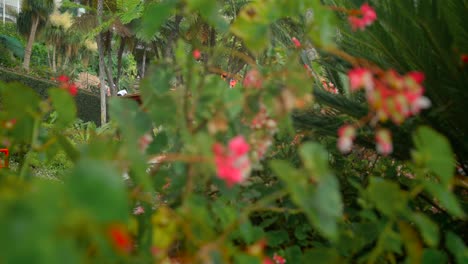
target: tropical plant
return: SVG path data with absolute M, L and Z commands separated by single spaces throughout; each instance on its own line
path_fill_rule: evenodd
M 32 47 L 36 37 L 36 33 L 43 28 L 47 21 L 49 16 L 53 12 L 55 4 L 53 0 L 24 0 L 22 3 L 21 11 L 18 16 L 17 23 L 19 32 L 27 37 L 27 43 L 25 48 L 25 52 L 23 64 L 23 68 L 27 71 L 29 71 L 30 60 L 32 51 Z

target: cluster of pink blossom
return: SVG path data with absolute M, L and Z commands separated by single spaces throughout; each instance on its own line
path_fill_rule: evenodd
M 375 10 L 370 6 L 366 3 L 364 3 L 360 8 L 359 10 L 352 10 L 351 14 L 348 18 L 349 23 L 350 23 L 353 30 L 354 32 L 358 29 L 362 30 L 366 27 L 372 24 L 377 18 L 377 16 Z
M 332 82 L 327 82 L 324 80 L 323 79 L 322 84 L 323 88 L 328 92 L 333 94 L 337 94 L 339 93 L 338 90 Z
M 294 44 L 296 48 L 300 48 L 301 47 L 301 43 L 300 42 L 296 37 L 292 37 L 292 39 L 291 39 Z
M 392 69 L 375 75 L 371 70 L 364 68 L 355 68 L 348 73 L 351 89 L 353 91 L 363 88 L 365 89 L 366 97 L 371 109 L 375 114 L 376 120 L 384 121 L 391 119 L 396 125 L 400 124 L 407 118 L 418 113 L 423 109 L 430 107 L 431 103 L 427 97 L 423 96 L 424 90 L 422 83 L 425 77 L 423 73 L 419 72 L 411 72 L 402 76 Z
M 423 109 L 430 107 L 431 103 L 429 99 L 424 96 L 424 87 L 421 85 L 425 77 L 423 73 L 414 71 L 403 75 L 398 74 L 395 70 L 389 70 L 376 73 L 369 69 L 365 68 L 355 68 L 348 72 L 351 91 L 356 91 L 361 89 L 365 89 L 366 98 L 371 109 L 372 121 L 372 125 L 377 122 L 390 120 L 397 125 L 401 124 L 404 120 L 419 113 Z M 344 125 L 338 131 L 338 149 L 344 153 L 351 151 L 353 141 L 356 135 L 355 127 L 349 125 Z M 377 151 L 384 155 L 392 154 L 393 149 L 391 132 L 387 129 L 377 129 L 375 138 Z
M 215 157 L 215 164 L 217 169 L 217 173 L 218 177 L 225 181 L 229 187 L 235 184 L 243 182 L 249 175 L 251 170 L 251 163 L 248 154 L 250 147 L 245 140 L 243 136 L 238 136 L 233 138 L 229 141 L 227 149 L 219 143 L 215 143 L 213 146 L 213 150 Z

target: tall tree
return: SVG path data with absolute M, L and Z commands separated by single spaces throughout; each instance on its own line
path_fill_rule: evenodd
M 107 91 L 105 81 L 106 72 L 105 71 L 105 63 L 104 59 L 105 55 L 104 50 L 103 33 L 99 33 L 97 36 L 97 41 L 99 57 L 99 72 L 100 86 L 101 108 L 101 125 L 105 124 L 107 119 L 106 112 L 106 99 Z M 98 25 L 102 25 L 103 9 L 103 0 L 98 0 L 97 7 L 97 11 Z
M 28 36 L 28 40 L 27 44 L 25 48 L 25 54 L 23 64 L 23 68 L 27 71 L 29 71 L 30 61 L 32 51 L 32 47 L 36 37 L 37 32 L 43 27 L 48 19 L 49 15 L 53 12 L 55 4 L 54 5 L 54 0 L 24 0 L 22 4 L 22 11 L 19 13 L 17 22 L 18 26 L 18 30 L 24 35 Z

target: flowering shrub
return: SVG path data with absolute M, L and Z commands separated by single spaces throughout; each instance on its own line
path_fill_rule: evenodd
M 140 85 L 142 105 L 126 98 L 112 97 L 109 104 L 110 123 L 98 129 L 87 128 L 88 135 L 77 141 L 77 130 L 73 128 L 76 116 L 72 85 L 66 77 L 59 77 L 59 88 L 50 88 L 48 100 L 41 101 L 32 90 L 16 83 L 0 84 L 1 111 L 0 125 L 15 119 L 13 126 L 1 126 L 0 141 L 19 157 L 19 168 L 0 169 L 0 248 L 10 249 L 0 252 L 0 260 L 6 263 L 62 263 L 64 258 L 73 263 L 310 263 L 417 263 L 434 261 L 464 263 L 467 251 L 461 235 L 451 231 L 452 224 L 461 225 L 466 216 L 457 188 L 456 161 L 452 147 L 443 135 L 424 125 L 411 132 L 411 144 L 404 147 L 410 154 L 403 158 L 390 156 L 398 142 L 391 135 L 430 106 L 423 89 L 424 75 L 419 72 L 399 73 L 395 70 L 381 70 L 370 62 L 345 54 L 335 47 L 333 35 L 338 31 L 335 12 L 344 8 L 326 5 L 321 1 L 251 1 L 232 14 L 226 14 L 217 1 L 151 1 L 143 4 L 144 12 L 135 12 L 141 5 L 121 10 L 118 16 L 127 18 L 142 13 L 140 35 L 149 39 L 160 35 L 164 22 L 177 22 L 177 34 L 171 36 L 166 54 L 152 63 Z M 346 67 L 356 66 L 341 76 L 349 85 L 349 92 L 336 80 L 328 81 L 325 88 L 320 77 L 324 73 L 316 61 L 304 70 L 303 58 L 312 46 L 344 59 Z M 53 157 L 62 149 L 74 165 L 57 183 L 35 177 L 30 165 L 32 154 L 39 154 L 45 160 Z M 326 137 L 307 131 L 296 131 L 291 117 L 298 111 L 310 110 L 346 120 L 346 125 L 332 124 Z M 313 91 L 314 83 L 331 100 L 342 107 L 349 102 L 346 96 L 361 96 L 369 111 L 366 116 L 343 117 L 342 113 L 319 104 L 320 94 Z M 377 21 L 376 11 L 365 3 L 358 12 L 352 9 L 346 11 L 355 27 L 360 29 Z M 293 29 L 297 20 L 303 22 L 295 37 L 289 36 L 279 46 L 276 26 L 286 24 Z M 221 33 L 207 41 L 205 28 Z M 236 68 L 241 63 L 242 70 L 225 74 L 226 80 L 217 75 Z M 313 10 L 312 19 L 304 19 L 303 10 Z M 57 116 L 51 124 L 43 124 L 52 116 Z M 376 151 L 365 146 L 376 143 Z M 198 19 L 204 24 L 188 25 Z M 227 57 L 232 64 L 223 64 Z

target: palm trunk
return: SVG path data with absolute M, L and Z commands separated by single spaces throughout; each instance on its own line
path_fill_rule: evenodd
M 113 33 L 109 32 L 107 34 L 107 55 L 108 59 L 107 64 L 106 71 L 108 82 L 109 88 L 110 86 L 110 91 L 112 96 L 115 96 L 117 92 L 115 87 L 113 78 L 112 73 L 113 66 L 112 57 L 112 49 L 111 45 L 112 39 L 112 34 Z
M 121 37 L 121 40 L 120 45 L 118 50 L 117 59 L 117 68 L 116 85 L 118 91 L 120 88 L 120 80 L 122 68 L 122 58 L 125 47 L 125 42 L 126 38 L 125 37 Z
M 141 77 L 142 79 L 145 75 L 146 61 L 146 45 L 142 46 L 144 47 L 143 57 L 142 62 L 142 66 Z
M 29 36 L 27 45 L 25 49 L 25 52 L 23 64 L 23 69 L 26 69 L 24 70 L 29 71 L 30 61 L 32 52 L 32 48 L 35 38 L 36 33 L 40 20 L 39 21 L 39 16 L 34 16 L 33 18 L 33 22 L 31 28 L 30 34 Z
M 54 73 L 57 71 L 56 68 L 57 70 L 56 65 L 56 48 L 57 47 L 53 46 L 52 57 L 52 68 Z
M 97 37 L 97 41 L 99 56 L 99 70 L 100 88 L 101 110 L 101 125 L 105 124 L 107 120 L 106 109 L 106 99 L 105 70 L 105 63 L 104 59 L 105 53 L 104 55 L 103 37 L 101 32 Z M 98 18 L 99 26 L 102 22 L 103 8 L 103 0 L 98 0 L 97 14 Z

